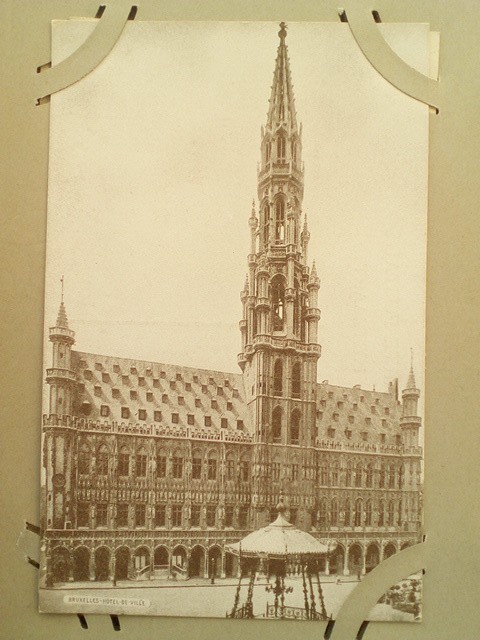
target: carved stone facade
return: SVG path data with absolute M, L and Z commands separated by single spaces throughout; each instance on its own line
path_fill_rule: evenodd
M 396 380 L 386 393 L 317 383 L 317 363 L 321 353 L 318 337 L 320 279 L 307 257 L 309 234 L 306 218 L 302 218 L 303 178 L 301 128 L 297 124 L 284 29 L 282 25 L 266 127 L 262 130 L 261 159 L 258 176 L 258 218 L 254 204 L 249 220 L 251 239 L 247 279 L 241 295 L 243 314 L 240 326 L 243 347 L 238 357 L 241 375 L 97 355 L 72 350 L 76 336 L 69 326 L 62 297 L 57 323 L 50 330 L 53 366 L 46 370 L 50 404 L 43 424 L 44 532 L 47 587 L 67 581 L 205 577 L 236 575 L 236 559 L 225 552 L 225 543 L 237 541 L 249 532 L 273 520 L 277 502 L 282 495 L 292 522 L 331 544 L 332 552 L 325 562 L 325 572 L 365 573 L 387 556 L 418 540 L 420 534 L 421 459 L 418 407 L 419 394 L 412 369 L 400 398 Z

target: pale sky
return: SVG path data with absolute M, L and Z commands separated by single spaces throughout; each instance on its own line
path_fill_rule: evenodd
M 277 23 L 170 23 L 130 21 L 112 53 L 89 76 L 52 97 L 51 112 L 46 297 L 46 325 L 54 325 L 60 297 L 60 276 L 65 275 L 65 305 L 78 350 L 239 373 L 235 358 L 240 349 L 241 290 L 244 284 L 249 246 L 248 216 L 256 189 L 256 170 L 260 155 L 260 128 L 265 121 L 278 43 Z M 405 385 L 413 346 L 417 380 L 423 391 L 426 222 L 428 150 L 428 107 L 400 93 L 375 72 L 358 49 L 346 23 L 289 23 L 287 38 L 298 120 L 303 123 L 303 159 L 305 163 L 305 191 L 303 210 L 307 212 L 311 237 L 308 259 L 315 259 L 321 281 L 319 338 L 323 348 L 318 369 L 318 381 L 386 390 L 390 379 L 399 376 L 401 388 Z M 411 65 L 426 73 L 428 57 L 428 27 L 424 25 L 380 25 L 392 47 Z M 53 65 L 68 55 L 88 36 L 95 24 L 92 20 L 53 23 Z

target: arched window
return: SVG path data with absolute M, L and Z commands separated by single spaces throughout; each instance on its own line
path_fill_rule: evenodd
M 285 238 L 285 203 L 283 198 L 277 198 L 275 205 L 275 239 L 278 241 L 283 241 Z
M 392 527 L 393 525 L 394 527 L 395 513 L 395 504 L 393 500 L 389 502 L 388 509 L 388 526 Z
M 355 503 L 355 507 L 354 524 L 357 527 L 362 526 L 362 516 L 363 506 L 362 501 L 361 499 L 357 499 Z
M 385 469 L 385 464 L 382 463 L 380 468 L 379 479 L 379 487 L 384 489 L 385 485 L 386 474 Z
M 355 475 L 355 487 L 361 487 L 362 485 L 362 473 L 363 469 L 362 467 L 362 463 L 358 462 L 356 466 Z
M 319 508 L 319 514 L 318 523 L 319 527 L 325 527 L 327 524 L 327 502 L 325 498 L 323 498 L 320 503 Z
M 338 522 L 338 503 L 336 499 L 331 500 L 330 511 L 330 522 L 331 526 L 337 526 Z
M 108 475 L 108 461 L 109 457 L 107 445 L 103 444 L 99 448 L 97 452 L 96 461 L 96 475 Z
M 207 478 L 210 480 L 216 480 L 217 476 L 217 460 L 215 454 L 211 453 L 208 458 L 207 463 Z
M 300 417 L 300 413 L 298 410 L 294 410 L 291 415 L 290 436 L 290 444 L 295 445 L 299 445 L 299 435 Z
M 346 487 L 350 487 L 352 482 L 352 463 L 349 461 L 347 464 L 345 476 L 345 485 Z
M 267 164 L 270 160 L 271 152 L 271 142 L 269 141 L 267 141 L 265 147 L 265 157 Z
M 147 473 L 147 454 L 145 449 L 141 448 L 136 455 L 136 477 L 146 477 Z
M 263 234 L 262 232 L 263 247 L 265 250 L 268 248 L 269 240 L 269 235 L 270 213 L 270 208 L 267 202 L 264 207 L 263 212 Z
M 344 516 L 344 522 L 345 526 L 350 526 L 351 522 L 351 508 L 349 499 L 347 499 L 345 503 Z
M 272 281 L 271 289 L 272 291 L 272 306 L 273 320 L 272 318 L 273 331 L 283 331 L 284 327 L 285 299 L 285 288 L 283 276 L 276 276 Z
M 91 452 L 89 446 L 85 443 L 83 443 L 80 448 L 78 460 L 78 468 L 79 474 L 84 475 L 88 475 L 91 471 Z
M 394 464 L 391 464 L 389 470 L 389 488 L 395 488 L 395 468 Z
M 333 486 L 338 486 L 339 478 L 339 472 L 338 463 L 334 463 L 332 467 L 331 478 L 332 487 Z
M 296 142 L 293 140 L 292 139 L 291 146 L 291 156 L 293 161 L 296 162 L 297 157 L 296 159 L 297 154 L 296 151 L 297 147 L 296 146 Z
M 383 500 L 382 499 L 379 503 L 378 523 L 378 527 L 379 526 L 383 527 L 385 523 L 385 504 Z
M 300 289 L 299 281 L 295 277 L 294 284 L 295 297 L 294 302 L 294 312 L 293 323 L 294 331 L 297 336 L 300 336 L 301 332 L 301 297 L 299 293 Z
M 285 159 L 286 145 L 285 137 L 283 135 L 279 135 L 277 139 L 277 158 L 279 161 L 283 161 Z
M 398 483 L 398 488 L 401 489 L 403 488 L 404 480 L 405 469 L 403 465 L 399 468 Z
M 371 488 L 373 484 L 373 468 L 371 463 L 367 465 L 366 472 L 366 487 Z
M 292 372 L 292 397 L 296 398 L 300 398 L 301 392 L 301 364 L 298 362 L 293 365 Z
M 272 438 L 274 443 L 281 443 L 282 439 L 282 410 L 280 407 L 276 407 L 273 411 L 272 418 Z
M 368 500 L 366 504 L 365 515 L 365 525 L 367 526 L 371 526 L 372 522 L 372 504 L 371 500 Z
M 274 396 L 282 396 L 283 390 L 283 362 L 279 359 L 277 359 L 274 366 Z
M 130 456 L 127 446 L 123 446 L 120 451 L 118 458 L 118 476 L 129 476 Z

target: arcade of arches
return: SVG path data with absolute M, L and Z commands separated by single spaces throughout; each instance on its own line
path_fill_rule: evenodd
M 113 551 L 104 544 L 93 549 L 83 545 L 70 549 L 65 545 L 57 546 L 51 550 L 52 584 L 74 581 L 79 582 L 96 581 L 100 582 L 126 580 L 181 579 L 200 578 L 204 579 L 237 577 L 239 568 L 237 558 L 216 544 L 207 547 L 198 543 L 188 548 L 182 544 L 177 544 L 173 548 L 160 544 L 153 547 L 144 545 L 133 548 L 126 545 L 116 547 Z M 382 540 L 369 541 L 347 540 L 339 542 L 337 546 L 323 562 L 323 574 L 358 575 L 368 573 L 383 560 L 416 541 L 402 542 L 393 539 L 388 541 Z

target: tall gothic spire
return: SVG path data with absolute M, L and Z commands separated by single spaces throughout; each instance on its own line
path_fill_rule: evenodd
M 62 274 L 61 283 L 61 300 L 57 318 L 56 326 L 68 329 L 69 328 L 67 315 L 64 303 L 64 277 Z
M 295 104 L 288 55 L 288 49 L 285 43 L 287 34 L 285 22 L 281 22 L 279 34 L 280 42 L 278 48 L 268 113 L 267 118 L 267 126 L 273 133 L 279 126 L 285 126 L 289 133 L 297 130 L 297 126 Z
M 413 367 L 413 350 L 411 350 L 411 365 L 410 369 L 406 388 L 409 389 L 416 389 L 416 384 L 414 372 Z

